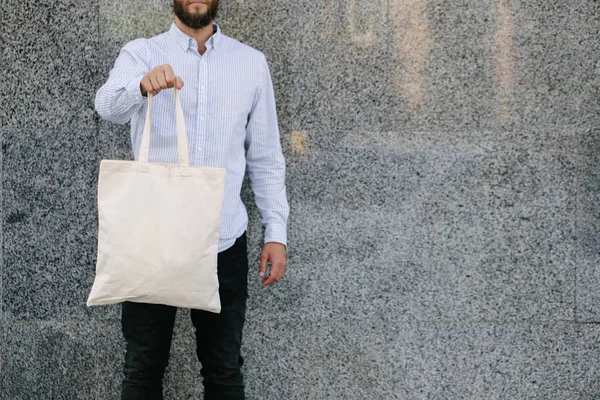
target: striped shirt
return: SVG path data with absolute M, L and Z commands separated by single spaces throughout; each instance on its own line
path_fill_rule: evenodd
M 176 75 L 183 80 L 184 86 L 180 93 L 188 135 L 191 165 L 226 168 L 225 194 L 220 235 L 219 252 L 229 248 L 247 228 L 248 215 L 241 198 L 241 188 L 247 165 L 252 188 L 265 230 L 265 242 L 287 243 L 287 221 L 289 213 L 285 183 L 285 162 L 281 147 L 273 87 L 266 59 L 262 53 L 223 34 L 218 25 L 214 24 L 215 32 L 206 43 L 206 52 L 200 56 L 197 42 L 182 31 L 173 23 L 169 31 L 148 39 L 142 38 L 131 41 L 122 48 L 107 81 L 96 93 L 95 107 L 101 117 L 115 123 L 124 124 L 131 120 L 131 140 L 135 159 L 138 159 L 146 113 L 147 103 L 140 90 L 140 82 L 144 75 L 154 67 L 169 63 Z M 153 97 L 153 112 L 151 146 L 149 162 L 178 163 L 175 123 L 175 107 L 171 89 Z

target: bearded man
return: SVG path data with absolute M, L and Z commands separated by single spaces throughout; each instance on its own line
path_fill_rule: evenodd
M 265 228 L 264 246 L 258 268 L 263 288 L 282 279 L 286 265 L 287 222 L 289 210 L 285 189 L 285 161 L 281 149 L 273 87 L 266 59 L 262 53 L 223 34 L 214 20 L 218 12 L 219 0 L 175 0 L 173 6 L 175 19 L 169 31 L 148 39 L 136 39 L 126 44 L 121 51 L 106 83 L 97 92 L 95 106 L 102 118 L 121 125 L 131 121 L 131 139 L 134 155 L 138 159 L 147 105 L 145 99 L 148 93 L 153 94 L 153 126 L 149 162 L 178 163 L 174 100 L 172 95 L 159 93 L 163 90 L 174 87 L 179 90 L 189 138 L 190 164 L 198 166 L 224 168 L 227 170 L 217 266 L 222 311 L 218 314 L 191 309 L 191 319 L 195 329 L 198 358 L 201 364 L 205 399 L 245 399 L 242 371 L 243 359 L 240 352 L 246 307 L 248 262 L 246 241 L 247 211 L 241 199 L 241 187 L 247 166 L 256 202 Z M 127 344 L 122 392 L 122 400 L 163 399 L 162 384 L 164 372 L 168 362 L 176 308 L 164 305 L 126 302 L 122 304 L 122 331 Z

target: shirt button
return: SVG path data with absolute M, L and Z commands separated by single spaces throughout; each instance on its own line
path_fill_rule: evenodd
M 203 151 L 202 147 L 198 147 L 197 150 L 197 152 L 202 152 Z

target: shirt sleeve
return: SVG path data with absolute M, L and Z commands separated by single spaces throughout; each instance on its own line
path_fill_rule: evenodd
M 95 105 L 96 110 L 101 117 L 109 121 L 119 124 L 124 124 L 128 122 L 136 111 L 141 107 L 144 102 L 144 98 L 141 93 L 140 87 L 140 83 L 145 74 L 149 71 L 147 56 L 146 39 L 137 39 L 128 43 L 122 48 L 113 68 L 110 72 L 107 82 L 96 92 Z
M 285 161 L 281 147 L 274 92 L 268 65 L 266 59 L 263 54 L 262 65 L 258 86 L 246 128 L 246 144 L 247 152 L 246 156 L 251 184 L 265 230 L 265 243 L 276 242 L 287 246 L 287 222 L 289 214 L 289 207 L 286 194 L 285 178 L 286 168 Z

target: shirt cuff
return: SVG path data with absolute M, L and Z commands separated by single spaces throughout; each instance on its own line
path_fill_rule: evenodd
M 280 243 L 287 247 L 287 234 L 285 226 L 274 225 L 270 225 L 266 227 L 264 241 L 265 244 L 271 242 Z
M 140 84 L 143 76 L 132 79 L 126 88 L 127 93 L 132 104 L 136 104 L 137 105 L 142 103 L 145 99 L 141 92 Z

